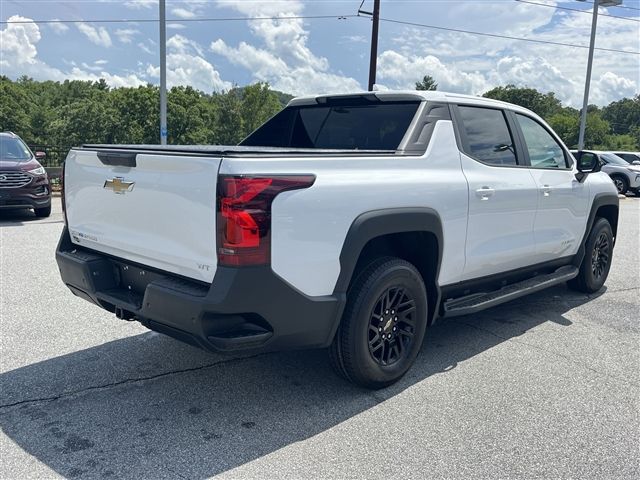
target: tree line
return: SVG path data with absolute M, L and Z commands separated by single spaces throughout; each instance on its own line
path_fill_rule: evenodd
M 67 80 L 63 82 L 37 81 L 24 76 L 14 81 L 0 75 L 0 131 L 8 130 L 17 133 L 30 145 L 48 145 L 68 147 L 88 143 L 159 144 L 159 87 L 150 85 L 133 88 L 110 88 L 104 80 L 94 81 Z M 173 144 L 235 144 L 276 113 L 291 99 L 292 95 L 272 90 L 267 83 L 257 83 L 244 87 L 236 87 L 224 92 L 207 93 L 183 86 L 170 89 L 167 96 L 168 110 L 168 143 Z M 586 147 L 607 150 L 640 150 L 640 94 L 633 98 L 625 98 L 601 108 L 594 105 L 588 107 L 586 135 Z M 553 92 L 543 93 L 531 88 L 524 88 L 508 85 L 489 90 L 484 96 L 517 104 L 532 110 L 544 118 L 570 147 L 577 146 L 580 110 L 564 106 Z M 430 76 L 426 76 L 416 84 L 416 89 L 436 89 L 437 85 Z

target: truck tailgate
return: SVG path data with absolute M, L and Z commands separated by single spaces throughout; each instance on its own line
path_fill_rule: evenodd
M 72 150 L 66 159 L 64 183 L 67 221 L 72 243 L 137 263 L 209 283 L 213 280 L 217 264 L 216 241 L 216 190 L 218 170 L 222 158 L 215 157 L 125 152 L 102 152 L 87 150 Z

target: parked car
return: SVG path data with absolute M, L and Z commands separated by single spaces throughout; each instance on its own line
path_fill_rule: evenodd
M 640 152 L 611 152 L 626 161 L 631 164 L 638 165 L 640 165 Z
M 44 152 L 38 152 L 34 154 L 20 138 L 19 136 L 11 132 L 1 132 L 0 137 L 0 209 L 32 209 L 37 217 L 48 217 L 51 212 L 51 195 L 48 177 L 45 168 L 37 161 L 45 158 Z
M 608 174 L 611 178 L 616 187 L 619 194 L 625 194 L 629 190 L 633 192 L 637 195 L 640 190 L 640 165 L 633 165 L 629 163 L 613 153 L 591 150 L 583 150 L 580 154 L 576 151 L 572 151 L 573 155 L 586 159 L 587 163 L 593 160 L 591 158 L 596 158 L 600 165 L 602 171 Z
M 599 172 L 597 163 L 577 165 L 562 141 L 540 117 L 521 107 L 489 99 L 441 92 L 367 92 L 297 98 L 237 146 L 86 145 L 71 150 L 65 162 L 64 183 L 65 226 L 55 255 L 64 284 L 76 295 L 114 313 L 119 319 L 140 321 L 144 326 L 212 351 L 267 351 L 291 348 L 328 347 L 336 372 L 364 387 L 380 388 L 395 382 L 407 372 L 420 351 L 427 326 L 438 319 L 470 314 L 555 285 L 561 293 L 563 283 L 586 293 L 601 289 L 610 269 L 618 221 L 618 193 L 607 175 Z

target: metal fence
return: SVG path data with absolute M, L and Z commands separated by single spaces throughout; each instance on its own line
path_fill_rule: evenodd
M 46 153 L 46 157 L 40 162 L 43 166 L 48 167 L 56 167 L 61 166 L 65 159 L 68 153 L 72 146 L 65 146 L 41 145 L 35 144 L 33 145 L 29 145 L 30 149 L 34 152 L 41 151 Z

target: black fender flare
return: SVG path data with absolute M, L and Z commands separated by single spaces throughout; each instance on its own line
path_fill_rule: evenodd
M 433 234 L 437 242 L 437 262 L 434 277 L 435 298 L 429 308 L 433 321 L 437 315 L 441 297 L 438 279 L 443 254 L 444 236 L 441 218 L 434 209 L 423 207 L 409 207 L 407 208 L 394 208 L 374 210 L 362 213 L 353 221 L 347 233 L 340 255 L 340 273 L 334 289 L 334 295 L 346 300 L 346 294 L 356 268 L 361 253 L 369 241 L 384 235 L 408 232 L 423 232 Z M 335 325 L 334 334 L 341 319 L 341 313 Z
M 603 192 L 595 195 L 593 200 L 583 236 L 578 250 L 574 258 L 573 264 L 578 267 L 581 265 L 585 254 L 585 249 L 587 238 L 594 224 L 597 212 L 602 206 L 614 206 L 619 215 L 619 198 L 617 194 Z M 614 246 L 617 233 L 617 225 L 618 217 L 616 217 L 616 221 L 614 225 L 611 225 L 614 236 Z

